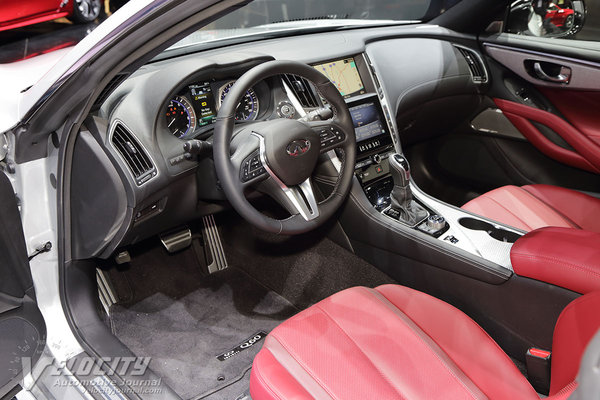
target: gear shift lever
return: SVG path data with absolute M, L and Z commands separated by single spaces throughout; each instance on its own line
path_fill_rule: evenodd
M 391 205 L 391 212 L 387 214 L 395 218 L 397 213 L 398 220 L 412 226 L 420 222 L 428 216 L 428 212 L 417 203 L 413 201 L 412 194 L 410 187 L 410 167 L 407 159 L 400 154 L 394 154 L 389 157 L 390 171 L 394 182 L 394 186 L 390 195 Z

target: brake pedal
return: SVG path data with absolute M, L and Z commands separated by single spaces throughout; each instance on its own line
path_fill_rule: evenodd
M 170 253 L 174 253 L 178 251 L 182 250 L 188 247 L 192 244 L 192 234 L 190 228 L 185 228 L 185 229 L 172 232 L 166 234 L 160 235 L 160 240 L 166 250 Z
M 208 247 L 213 261 L 208 265 L 208 272 L 212 273 L 226 269 L 228 266 L 225 253 L 222 244 L 219 232 L 215 222 L 213 214 L 202 217 L 203 225 L 202 233 L 205 244 L 205 248 Z

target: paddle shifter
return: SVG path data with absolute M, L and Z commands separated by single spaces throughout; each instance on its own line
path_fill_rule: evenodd
M 410 181 L 410 167 L 406 158 L 399 154 L 394 154 L 389 157 L 390 172 L 393 178 L 394 186 L 390 196 L 391 204 L 391 208 L 386 211 L 386 214 L 410 226 L 416 225 L 424 220 L 429 215 L 426 210 L 413 200 L 411 190 L 409 185 Z

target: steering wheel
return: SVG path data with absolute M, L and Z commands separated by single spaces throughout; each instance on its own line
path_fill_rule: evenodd
M 323 74 L 306 64 L 290 61 L 268 61 L 251 69 L 235 82 L 219 109 L 215 125 L 213 141 L 213 153 L 216 172 L 226 196 L 235 210 L 250 223 L 265 231 L 281 234 L 299 234 L 314 229 L 330 218 L 342 204 L 351 187 L 356 154 L 356 142 L 352 120 L 345 102 L 337 89 Z M 284 74 L 292 74 L 309 80 L 332 108 L 333 117 L 323 121 L 305 121 L 281 118 L 272 120 L 235 124 L 236 109 L 245 93 L 264 78 Z M 322 201 L 317 201 L 313 187 L 312 176 L 317 166 L 319 155 L 337 148 L 342 164 L 333 192 Z M 290 213 L 290 217 L 283 219 L 275 219 L 260 212 L 246 200 L 245 191 L 251 187 L 266 194 L 274 199 Z

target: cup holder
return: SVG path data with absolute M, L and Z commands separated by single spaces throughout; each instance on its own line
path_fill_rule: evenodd
M 459 219 L 459 224 L 464 227 L 471 230 L 484 231 L 486 232 L 494 239 L 502 242 L 513 243 L 522 236 L 518 234 L 501 228 L 498 228 L 487 222 L 478 219 L 467 217 Z

